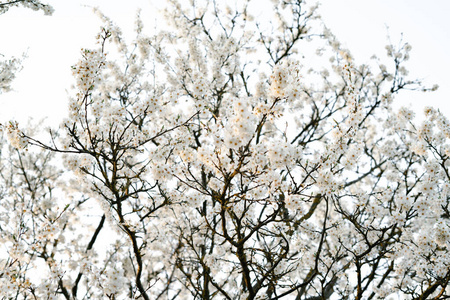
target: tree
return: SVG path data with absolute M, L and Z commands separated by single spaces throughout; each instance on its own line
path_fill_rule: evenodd
M 412 46 L 404 42 L 386 47 L 391 64 L 384 66 L 377 57 L 370 64 L 355 65 L 350 54 L 322 24 L 314 6 L 307 6 L 303 0 L 273 1 L 273 17 L 266 23 L 253 2 L 241 1 L 231 6 L 219 1 L 193 1 L 189 7 L 172 0 L 165 12 L 171 29 L 145 36 L 141 19 L 137 17 L 135 41 L 127 45 L 117 25 L 100 13 L 104 26 L 98 37 L 99 49 L 83 49 L 80 61 L 72 67 L 75 80 L 74 95 L 69 101 L 69 115 L 58 130 L 50 130 L 48 141 L 12 122 L 3 127 L 12 147 L 2 144 L 2 200 L 0 223 L 2 251 L 1 294 L 4 299 L 126 299 L 387 299 L 450 299 L 450 265 L 449 188 L 450 123 L 438 110 L 426 107 L 425 120 L 419 125 L 414 119 L 414 112 L 406 108 L 394 110 L 391 102 L 404 89 L 428 90 L 417 80 L 410 80 L 404 66 Z

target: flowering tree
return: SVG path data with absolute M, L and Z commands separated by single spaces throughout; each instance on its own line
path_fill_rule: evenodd
M 315 8 L 300 1 L 273 1 L 271 23 L 256 6 L 261 2 L 239 1 L 233 7 L 219 1 L 193 1 L 189 7 L 172 0 L 165 11 L 171 29 L 146 36 L 139 16 L 134 41 L 126 43 L 118 27 L 102 14 L 104 26 L 98 37 L 98 49 L 82 49 L 80 61 L 72 67 L 75 80 L 74 95 L 69 101 L 69 115 L 58 130 L 49 130 L 49 141 L 35 137 L 39 133 L 20 128 L 13 121 L 2 127 L 11 145 L 2 147 L 1 265 L 0 278 L 2 299 L 125 299 L 387 299 L 450 299 L 450 261 L 449 184 L 450 122 L 437 110 L 427 107 L 423 123 L 415 123 L 413 110 L 392 108 L 393 97 L 404 89 L 429 90 L 416 80 L 410 80 L 404 65 L 412 48 L 406 43 L 386 46 L 390 64 L 384 66 L 377 57 L 370 64 L 354 65 L 351 55 L 321 23 Z

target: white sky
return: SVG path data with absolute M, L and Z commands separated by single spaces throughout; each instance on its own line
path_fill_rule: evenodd
M 65 114 L 67 103 L 67 91 L 72 83 L 70 66 L 78 61 L 81 47 L 89 48 L 93 46 L 94 38 L 100 27 L 99 20 L 86 5 L 97 6 L 127 32 L 132 30 L 137 7 L 141 7 L 143 18 L 155 19 L 150 1 L 157 0 L 129 0 L 125 1 L 113 0 L 73 0 L 67 1 L 47 0 L 55 9 L 54 15 L 49 17 L 40 12 L 15 8 L 0 16 L 0 54 L 20 56 L 22 52 L 27 52 L 28 57 L 23 64 L 24 69 L 18 74 L 13 86 L 15 91 L 0 95 L 0 123 L 15 119 L 22 123 L 26 121 L 28 117 L 39 118 L 47 117 L 49 122 L 57 124 Z M 406 106 L 409 102 L 420 114 L 424 105 L 439 107 L 450 118 L 449 96 L 450 92 L 450 58 L 448 54 L 450 47 L 450 0 L 430 0 L 426 2 L 418 0 L 322 0 L 320 12 L 325 22 L 340 40 L 352 53 L 358 63 L 367 62 L 373 53 L 384 58 L 385 52 L 387 25 L 393 42 L 397 42 L 402 31 L 405 39 L 413 48 L 408 66 L 411 76 L 424 79 L 430 86 L 436 82 L 441 87 L 436 93 L 406 93 L 398 101 Z
M 428 105 L 438 107 L 450 119 L 450 58 L 449 54 L 450 46 L 450 0 L 431 0 L 427 1 L 413 0 L 322 0 L 322 17 L 335 34 L 350 50 L 358 62 L 366 62 L 373 53 L 381 57 L 386 53 L 384 47 L 387 43 L 387 25 L 393 43 L 397 42 L 403 32 L 403 40 L 411 44 L 412 48 L 410 61 L 406 65 L 411 78 L 421 78 L 428 86 L 439 84 L 439 90 L 433 93 L 408 92 L 396 98 L 401 105 L 410 105 L 422 115 L 423 107 Z

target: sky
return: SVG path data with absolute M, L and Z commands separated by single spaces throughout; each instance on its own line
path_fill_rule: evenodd
M 55 11 L 53 16 L 46 16 L 41 12 L 15 8 L 0 16 L 0 54 L 19 57 L 25 52 L 27 56 L 23 63 L 23 70 L 18 74 L 13 86 L 14 92 L 0 94 L 0 124 L 12 119 L 24 123 L 30 116 L 36 119 L 47 118 L 48 124 L 58 124 L 66 112 L 68 95 L 72 81 L 70 66 L 75 64 L 79 58 L 81 47 L 89 48 L 94 46 L 95 36 L 100 27 L 100 21 L 93 13 L 91 7 L 98 7 L 127 33 L 132 31 L 137 8 L 142 8 L 142 17 L 155 21 L 155 7 L 151 4 L 157 0 L 127 0 L 126 5 L 120 0 L 78 0 L 64 1 L 51 0 L 43 2 L 53 5 Z M 373 53 L 384 57 L 388 31 L 393 42 L 398 41 L 403 32 L 403 39 L 412 45 L 411 58 L 407 65 L 412 77 L 421 78 L 427 85 L 439 84 L 439 90 L 433 93 L 405 93 L 396 99 L 399 104 L 410 106 L 419 114 L 427 104 L 437 107 L 450 118 L 450 58 L 448 54 L 450 49 L 450 0 L 431 0 L 426 2 L 417 0 L 322 0 L 319 12 L 328 26 L 338 38 L 352 53 L 357 63 L 368 62 Z
M 382 55 L 386 53 L 384 47 L 387 43 L 387 33 L 391 36 L 391 41 L 395 44 L 401 37 L 412 46 L 411 57 L 406 66 L 412 78 L 420 78 L 428 86 L 435 84 L 439 85 L 438 91 L 431 93 L 409 92 L 401 94 L 396 99 L 399 105 L 411 106 L 414 110 L 422 115 L 424 106 L 432 106 L 437 107 L 450 119 L 450 58 L 449 54 L 450 46 L 450 1 L 444 0 L 431 0 L 427 1 L 413 0 L 343 0 L 339 1 L 331 0 L 322 0 L 322 17 L 335 34 L 350 50 L 358 62 L 367 62 L 372 54 Z

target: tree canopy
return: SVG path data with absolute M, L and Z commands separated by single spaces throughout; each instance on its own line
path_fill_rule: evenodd
M 0 177 L 0 299 L 254 299 L 450 299 L 450 259 L 449 187 L 450 121 L 438 110 L 427 106 L 424 121 L 416 122 L 412 109 L 391 107 L 396 95 L 406 89 L 433 91 L 409 75 L 405 66 L 412 47 L 403 41 L 386 46 L 387 59 L 374 58 L 368 63 L 359 65 L 320 19 L 316 6 L 302 0 L 276 1 L 169 1 L 165 10 L 167 25 L 155 32 L 145 28 L 138 14 L 134 39 L 129 43 L 111 19 L 97 11 L 104 25 L 97 37 L 97 49 L 82 49 L 79 62 L 72 67 L 75 83 L 68 104 L 68 116 L 58 128 L 42 130 L 38 125 L 21 126 L 13 121 L 2 125 Z M 17 71 L 6 64 L 0 75 Z

